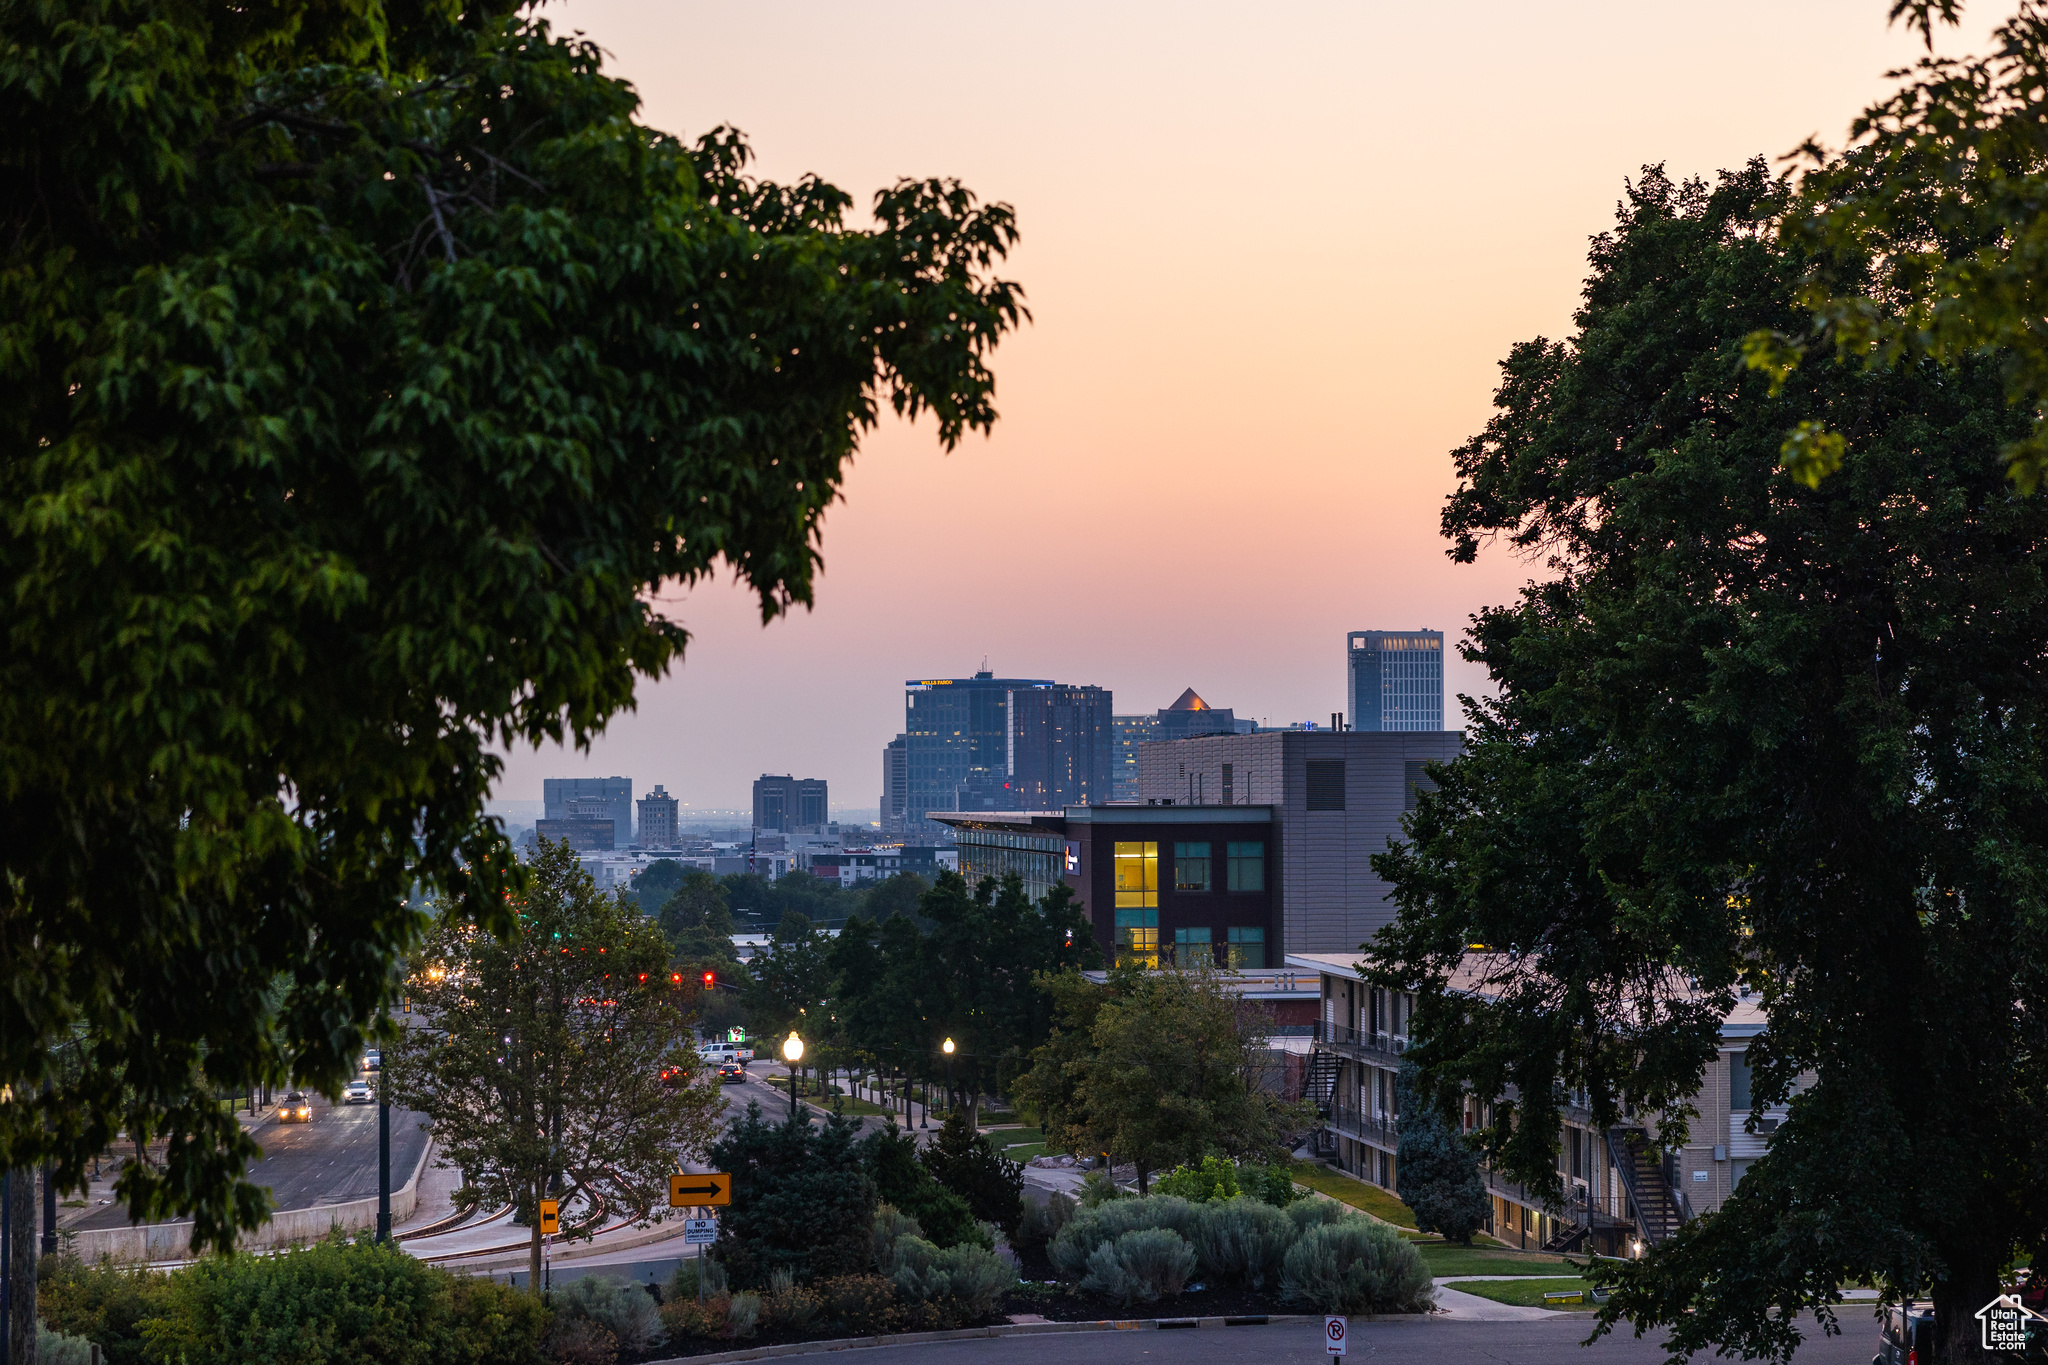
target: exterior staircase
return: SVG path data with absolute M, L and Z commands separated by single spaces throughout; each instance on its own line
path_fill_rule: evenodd
M 1636 1128 L 1610 1128 L 1605 1137 L 1613 1164 L 1620 1173 L 1636 1216 L 1637 1227 L 1644 1242 L 1650 1246 L 1657 1246 L 1674 1235 L 1684 1220 L 1684 1215 L 1645 1132 Z
M 1335 1087 L 1341 1066 L 1341 1059 L 1333 1052 L 1321 1048 L 1311 1052 L 1310 1063 L 1306 1073 L 1304 1097 L 1315 1104 L 1320 1114 L 1326 1119 L 1331 1115 Z
M 1590 1230 L 1584 1223 L 1570 1222 L 1559 1225 L 1544 1242 L 1543 1250 L 1554 1253 L 1565 1253 L 1579 1250 L 1587 1240 Z

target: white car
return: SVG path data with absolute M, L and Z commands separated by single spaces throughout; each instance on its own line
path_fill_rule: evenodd
M 381 1050 L 372 1049 L 365 1051 L 362 1062 L 361 1069 L 366 1072 L 376 1072 L 381 1070 Z
M 373 1102 L 373 1096 L 368 1081 L 359 1079 L 347 1082 L 344 1092 L 344 1102 L 350 1104 L 365 1104 Z

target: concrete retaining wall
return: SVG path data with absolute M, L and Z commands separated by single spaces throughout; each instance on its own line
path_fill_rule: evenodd
M 316 1241 L 335 1229 L 347 1232 L 375 1228 L 379 1203 L 375 1196 L 366 1199 L 274 1212 L 266 1224 L 239 1237 L 237 1245 L 240 1250 L 257 1251 Z M 190 1259 L 193 1223 L 181 1222 L 84 1231 L 74 1235 L 73 1250 L 87 1263 L 106 1258 L 119 1262 L 146 1262 Z M 391 1192 L 391 1210 L 394 1227 L 410 1217 L 417 1205 L 419 1183 L 434 1146 L 430 1136 L 406 1185 Z

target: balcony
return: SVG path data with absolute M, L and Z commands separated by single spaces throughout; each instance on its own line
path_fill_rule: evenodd
M 1390 1116 L 1370 1114 L 1357 1107 L 1339 1102 L 1330 1108 L 1324 1125 L 1332 1132 L 1391 1151 L 1395 1150 L 1398 1140 L 1397 1121 Z
M 1408 1039 L 1358 1029 L 1328 1021 L 1318 1021 L 1314 1026 L 1313 1041 L 1346 1056 L 1391 1069 L 1398 1069 Z

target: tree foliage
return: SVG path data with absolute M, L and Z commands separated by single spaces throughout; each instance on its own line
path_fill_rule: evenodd
M 1601 1322 L 1669 1327 L 1674 1360 L 1709 1343 L 1746 1357 L 1788 1357 L 1807 1309 L 1828 1320 L 1835 1290 L 1860 1281 L 1936 1301 L 1948 1355 L 1975 1350 L 1972 1317 L 2015 1252 L 2048 1250 L 2048 903 L 2042 898 L 2048 855 L 2048 504 L 2012 496 L 1991 454 L 2027 432 L 1993 364 L 1799 367 L 1777 391 L 1741 365 L 1745 335 L 1794 325 L 1810 259 L 1779 230 L 1789 193 L 1757 162 L 1710 185 L 1646 171 L 1596 246 L 1574 337 L 1514 348 L 1486 431 L 1455 455 L 1463 481 L 1443 517 L 1458 559 L 1492 536 L 1549 556 L 1550 576 L 1476 619 L 1468 650 L 1498 685 L 1498 699 L 1472 703 L 1466 749 L 1410 818 L 1410 842 L 1374 859 L 1401 909 L 1369 952 L 1380 983 L 1418 990 L 1414 1058 L 1425 1098 L 1467 1086 L 1491 1106 L 1476 1139 L 1501 1174 L 1556 1198 L 1561 1103 L 1583 1090 L 1596 1128 L 1647 1115 L 1677 1139 L 1739 989 L 1763 1006 L 1768 1027 L 1748 1048 L 1756 1109 L 1789 1102 L 1789 1116 L 1723 1208 L 1625 1268 Z M 1814 489 L 1779 468 L 1781 433 L 1801 420 L 1852 433 L 1858 456 Z
M 872 228 L 848 224 L 849 195 L 812 177 L 784 186 L 747 176 L 748 146 L 729 128 L 686 142 L 637 124 L 634 90 L 604 74 L 598 49 L 508 0 L 233 7 L 188 0 L 24 0 L 0 12 L 0 221 L 0 574 L 8 602 L 0 660 L 1 1071 L 18 1100 L 0 1109 L 0 1167 L 55 1161 L 67 1187 L 115 1134 L 170 1139 L 170 1168 L 128 1167 L 117 1188 L 138 1218 L 192 1212 L 203 1244 L 261 1217 L 262 1194 L 241 1179 L 255 1148 L 213 1100 L 215 1090 L 294 1078 L 338 1090 L 428 923 L 408 897 L 420 885 L 497 931 L 518 878 L 481 803 L 500 766 L 497 745 L 590 738 L 687 644 L 656 589 L 696 583 L 724 563 L 758 594 L 764 617 L 811 599 L 820 516 L 838 494 L 848 457 L 883 409 L 931 417 L 947 446 L 994 421 L 989 349 L 1024 318 L 1020 290 L 992 273 L 1016 237 L 1012 214 L 950 181 L 903 181 L 876 195 Z M 91 1064 L 74 1080 L 51 1076 L 45 1056 L 76 1028 L 92 1038 Z
M 975 1219 L 998 1226 L 1008 1236 L 1015 1236 L 1023 1214 L 1022 1167 L 996 1150 L 992 1138 L 978 1133 L 962 1108 L 951 1112 L 931 1142 L 918 1155 L 920 1162 L 942 1186 L 965 1199 Z
M 566 1212 L 577 1195 L 614 1213 L 666 1210 L 666 1181 L 680 1158 L 701 1156 L 725 1106 L 714 1074 L 702 1065 L 688 1039 L 662 936 L 632 905 L 599 892 L 568 846 L 542 842 L 511 938 L 501 940 L 449 912 L 420 955 L 412 985 L 422 1020 L 384 1052 L 383 1097 L 430 1117 L 439 1151 L 489 1197 L 513 1203 L 532 1224 L 531 1261 L 537 1271 L 541 1248 L 535 1200 L 557 1196 Z
M 807 1111 L 780 1123 L 766 1122 L 758 1105 L 752 1103 L 709 1151 L 713 1166 L 732 1175 L 732 1205 L 721 1218 L 716 1254 L 739 1287 L 762 1287 L 775 1270 L 786 1270 L 798 1281 L 860 1273 L 868 1269 L 877 1187 L 858 1136 L 858 1122 L 833 1114 L 815 1127 Z
M 1439 1234 L 1448 1240 L 1468 1245 L 1489 1214 L 1489 1199 L 1474 1152 L 1440 1098 L 1432 1101 L 1416 1094 L 1414 1064 L 1404 1061 L 1396 1076 L 1395 1108 L 1400 1120 L 1396 1155 L 1396 1194 L 1415 1213 L 1419 1232 Z

